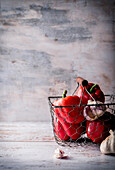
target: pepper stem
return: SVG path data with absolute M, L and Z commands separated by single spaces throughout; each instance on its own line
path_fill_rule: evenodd
M 97 85 L 98 84 L 95 84 L 91 87 L 90 92 L 91 94 L 93 90 Z
M 67 90 L 64 90 L 62 97 L 63 98 L 65 98 L 67 93 Z

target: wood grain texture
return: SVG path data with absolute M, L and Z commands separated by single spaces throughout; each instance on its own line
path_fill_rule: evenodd
M 57 145 L 55 141 L 49 138 L 48 136 L 52 137 L 53 135 L 51 130 L 51 126 L 47 123 L 44 122 L 43 124 L 39 123 L 24 123 L 26 122 L 20 123 L 15 123 L 1 122 L 0 125 L 0 170 L 10 170 L 8 169 L 16 170 L 21 170 L 19 169 L 26 170 L 26 169 L 33 170 L 55 170 L 53 169 L 58 170 L 60 169 L 65 170 L 80 170 L 78 169 L 84 170 L 86 169 L 91 170 L 89 169 L 98 170 L 96 169 L 106 170 L 104 169 L 114 170 L 115 166 L 114 156 L 108 156 L 101 154 L 100 150 L 98 145 L 91 145 L 72 147 L 64 147 Z M 62 160 L 57 159 L 54 157 L 54 153 L 57 148 L 61 149 L 68 155 L 68 159 L 67 160 L 61 159 Z
M 63 1 L 49 0 L 45 1 L 43 0 L 35 1 L 37 0 L 30 1 L 20 0 L 22 1 L 14 0 L 1 0 L 0 3 L 1 8 L 0 9 L 0 121 L 50 121 L 50 115 L 47 97 L 53 95 L 61 95 L 66 88 L 68 91 L 68 95 L 73 93 L 76 87 L 76 77 L 79 76 L 83 77 L 91 82 L 98 83 L 106 94 L 114 94 L 114 75 L 115 71 L 114 66 L 115 62 L 114 57 L 114 49 L 115 45 L 114 36 L 115 31 L 114 22 L 114 14 L 115 10 L 114 5 L 114 1 L 102 0 L 93 1 L 89 0 Z
M 54 141 L 53 128 L 51 124 L 52 123 L 47 123 L 37 122 L 39 123 L 31 122 L 23 122 L 25 123 L 19 122 L 8 123 L 4 122 L 0 122 L 0 142 L 43 142 L 43 141 L 47 142 L 51 141 L 50 142 Z

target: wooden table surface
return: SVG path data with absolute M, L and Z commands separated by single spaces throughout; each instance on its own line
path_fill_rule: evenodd
M 60 169 L 65 170 L 81 170 L 85 169 L 86 170 L 90 169 L 97 170 L 103 170 L 108 169 L 110 170 L 115 169 L 115 157 L 113 156 L 102 155 L 99 149 L 99 146 L 95 145 L 90 146 L 84 145 L 86 146 L 67 147 L 64 147 L 60 146 L 55 142 L 52 131 L 52 127 L 51 123 L 45 123 L 41 122 L 35 123 L 28 122 L 27 124 L 26 122 L 20 123 L 21 122 L 9 123 L 1 122 L 0 125 L 0 170 L 6 170 L 10 169 L 15 170 L 19 169 L 20 170 L 28 170 L 26 169 L 33 170 L 47 170 L 45 169 L 52 170 L 56 170 Z M 56 148 L 62 149 L 70 157 L 67 159 L 56 159 L 54 156 L 54 152 Z

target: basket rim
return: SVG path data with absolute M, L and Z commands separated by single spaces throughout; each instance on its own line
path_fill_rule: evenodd
M 90 104 L 80 105 L 82 104 L 77 105 L 73 105 L 61 106 L 54 106 L 52 102 L 51 103 L 51 99 L 58 99 L 63 97 L 61 96 L 49 96 L 48 98 L 49 104 L 52 106 L 50 107 L 57 108 L 69 107 L 73 107 L 73 108 L 77 107 L 81 107 L 84 106 L 82 107 L 89 106 L 104 106 L 115 105 L 115 103 L 111 103 L 113 102 L 109 103 L 111 102 L 107 103 L 94 104 Z M 107 96 L 111 98 L 113 97 L 114 99 L 115 95 L 111 95 L 107 94 L 103 96 L 107 97 Z

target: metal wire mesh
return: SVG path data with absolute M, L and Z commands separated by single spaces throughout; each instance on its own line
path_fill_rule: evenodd
M 114 130 L 115 128 L 115 102 L 114 104 L 115 95 L 105 95 L 105 103 L 103 104 L 93 104 L 81 105 L 81 101 L 79 105 L 56 106 L 52 105 L 54 101 L 59 99 L 63 97 L 61 96 L 52 96 L 48 97 L 52 121 L 53 130 L 55 139 L 58 144 L 65 146 L 65 145 L 72 146 L 80 145 L 84 145 L 92 143 L 98 143 L 98 144 L 109 135 L 109 130 L 112 129 Z M 93 121 L 89 121 L 84 117 L 83 119 L 83 111 L 86 106 L 89 107 L 93 106 L 97 107 L 102 106 L 106 106 L 106 111 L 104 114 L 104 115 Z

